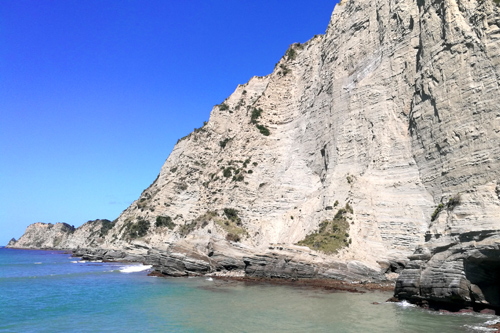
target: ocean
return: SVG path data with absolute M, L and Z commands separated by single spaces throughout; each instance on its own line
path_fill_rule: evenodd
M 480 332 L 491 331 L 485 326 L 500 320 L 498 316 L 481 314 L 446 314 L 424 310 L 407 304 L 384 303 L 392 294 L 385 292 L 350 293 L 344 292 L 330 292 L 316 289 L 249 283 L 207 278 L 163 278 L 147 276 L 148 267 L 136 264 L 85 262 L 60 251 L 19 250 L 0 248 L 0 332 L 455 332 Z

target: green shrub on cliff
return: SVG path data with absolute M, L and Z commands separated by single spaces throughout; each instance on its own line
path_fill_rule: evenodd
M 233 139 L 231 138 L 225 138 L 225 139 L 219 142 L 220 147 L 224 149 L 226 147 L 227 143 L 231 141 Z
M 101 238 L 106 236 L 109 231 L 110 230 L 114 227 L 116 220 L 112 221 L 112 222 L 106 219 L 102 220 L 101 219 L 101 223 L 100 236 Z
M 241 239 L 240 235 L 231 233 L 228 233 L 226 236 L 226 240 L 234 242 L 239 242 Z
M 206 211 L 205 213 L 199 216 L 194 220 L 189 223 L 186 223 L 180 227 L 178 231 L 181 235 L 182 236 L 186 236 L 190 233 L 197 229 L 203 228 L 207 226 L 211 220 L 215 220 L 218 216 L 217 212 L 213 211 Z
M 237 210 L 233 208 L 224 208 L 224 213 L 227 218 L 232 221 L 242 222 L 238 215 L 238 210 Z
M 185 224 L 180 227 L 178 231 L 179 232 L 181 236 L 186 236 L 190 233 L 196 229 L 197 223 L 194 221 Z
M 174 229 L 175 225 L 175 223 L 173 223 L 172 219 L 170 216 L 166 215 L 167 216 L 157 216 L 156 219 L 155 225 L 157 228 L 160 227 L 166 227 L 171 230 Z
M 227 178 L 232 176 L 232 169 L 234 168 L 229 167 L 228 168 L 224 168 L 223 172 L 223 176 Z
M 434 221 L 438 216 L 440 212 L 444 209 L 444 206 L 441 202 L 436 208 L 432 215 L 431 216 L 431 221 Z
M 348 246 L 353 242 L 349 238 L 349 224 L 346 217 L 347 214 L 351 213 L 352 207 L 349 206 L 349 209 L 341 208 L 337 212 L 332 220 L 325 220 L 320 223 L 316 231 L 307 235 L 305 239 L 298 242 L 297 245 L 306 246 L 314 250 L 329 254 L 335 253 L 342 248 Z
M 293 47 L 293 45 L 286 51 L 285 56 L 287 59 L 287 60 L 291 61 L 295 60 L 296 56 L 296 52 Z
M 136 223 L 130 223 L 127 227 L 128 231 L 127 229 L 128 234 L 132 239 L 136 238 L 143 237 L 147 234 L 150 225 L 148 221 L 144 220 L 142 217 L 138 217 Z
M 269 136 L 270 134 L 270 133 L 269 129 L 262 125 L 259 124 L 255 126 L 259 129 L 260 133 L 264 135 L 265 136 Z
M 219 106 L 219 110 L 222 111 L 224 111 L 229 110 L 229 106 L 227 104 L 223 103 L 222 102 Z
M 259 124 L 258 120 L 261 116 L 263 111 L 261 108 L 252 108 L 251 117 L 250 123 L 255 124 L 260 133 L 266 136 L 270 136 L 270 132 L 268 128 L 267 128 L 263 125 Z M 245 165 L 246 168 L 246 164 L 249 164 L 247 162 Z M 249 159 L 248 162 L 250 161 Z
M 458 194 L 448 199 L 447 206 L 448 210 L 453 210 L 456 206 L 460 205 L 461 201 L 461 197 L 460 194 Z
M 253 124 L 257 124 L 257 119 L 262 116 L 261 115 L 263 111 L 261 108 L 254 108 L 252 109 L 251 118 L 251 123 Z

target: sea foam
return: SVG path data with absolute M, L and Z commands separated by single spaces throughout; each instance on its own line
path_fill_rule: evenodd
M 397 304 L 402 307 L 415 307 L 417 306 L 413 304 L 408 302 L 405 300 L 402 301 L 398 303 Z
M 123 273 L 131 273 L 144 271 L 149 269 L 153 266 L 151 265 L 134 265 L 130 266 L 126 266 L 122 267 L 119 271 Z

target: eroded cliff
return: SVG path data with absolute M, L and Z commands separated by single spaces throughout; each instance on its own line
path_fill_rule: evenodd
M 498 82 L 500 71 L 500 19 L 498 7 L 492 1 L 422 0 L 390 0 L 384 1 L 348 0 L 336 6 L 325 34 L 313 38 L 305 44 L 292 44 L 269 76 L 252 78 L 213 110 L 206 124 L 178 142 L 155 180 L 130 207 L 124 211 L 106 232 L 82 238 L 78 228 L 62 246 L 100 249 L 101 257 L 110 251 L 144 255 L 161 272 L 171 275 L 197 274 L 218 271 L 230 271 L 257 276 L 302 277 L 328 277 L 359 280 L 393 278 L 416 249 L 429 248 L 428 255 L 415 266 L 415 256 L 411 256 L 412 280 L 400 280 L 401 290 L 412 286 L 412 297 L 425 297 L 414 281 L 433 254 L 445 244 L 469 246 L 459 235 L 472 232 L 485 233 L 488 245 L 496 239 L 500 213 L 498 190 L 500 154 L 500 102 Z M 12 246 L 24 245 L 22 238 Z M 459 272 L 466 280 L 465 267 Z M 458 201 L 445 207 L 450 199 Z

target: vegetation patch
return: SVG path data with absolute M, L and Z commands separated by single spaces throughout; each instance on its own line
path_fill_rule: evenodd
M 241 224 L 241 220 L 238 215 L 238 210 L 231 208 L 224 208 L 224 215 L 230 220 L 238 223 Z
M 229 106 L 227 104 L 223 103 L 222 102 L 219 106 L 219 110 L 222 111 L 224 111 L 229 110 Z
M 444 206 L 441 202 L 436 208 L 432 215 L 431 216 L 431 221 L 434 221 L 438 216 L 440 212 L 444 209 Z
M 141 217 L 138 217 L 136 222 L 134 223 L 129 222 L 126 227 L 127 229 L 126 231 L 129 237 L 133 239 L 143 237 L 147 234 L 150 225 L 148 221 Z
M 179 227 L 178 231 L 181 236 L 185 236 L 198 229 L 206 227 L 210 221 L 212 221 L 226 232 L 226 239 L 230 241 L 237 242 L 243 237 L 249 236 L 246 230 L 243 226 L 237 210 L 232 208 L 225 208 L 223 217 L 221 217 L 214 211 L 208 211 L 198 217 L 194 220 Z
M 182 141 L 186 139 L 191 136 L 191 133 L 189 133 L 189 134 L 185 136 L 180 138 L 179 140 L 178 138 L 177 144 Z
M 239 242 L 241 239 L 240 235 L 231 233 L 228 233 L 226 236 L 226 240 L 234 242 Z
M 194 221 L 185 224 L 180 227 L 178 231 L 179 232 L 181 236 L 185 237 L 186 236 L 190 233 L 196 229 L 196 222 Z
M 186 224 L 180 228 L 179 232 L 184 236 L 197 229 L 202 228 L 208 225 L 209 221 L 212 221 L 226 232 L 226 238 L 228 241 L 239 242 L 242 237 L 248 236 L 248 233 L 242 225 L 241 218 L 239 218 L 237 210 L 232 208 L 225 208 L 223 217 L 221 217 L 214 211 L 208 211 L 190 223 Z
M 259 129 L 259 131 L 260 133 L 266 136 L 269 136 L 270 134 L 270 133 L 269 129 L 262 125 L 259 124 L 255 126 Z
M 247 158 L 243 163 L 243 168 L 246 168 L 249 163 L 250 163 L 251 159 L 249 158 Z
M 194 220 L 181 226 L 180 227 L 178 231 L 181 235 L 182 236 L 186 236 L 190 233 L 197 229 L 203 228 L 208 225 L 209 221 L 212 220 L 218 216 L 218 214 L 214 211 L 208 211 L 198 217 Z
M 226 147 L 227 143 L 228 143 L 233 139 L 231 138 L 225 138 L 225 139 L 219 142 L 220 147 L 224 149 Z
M 256 124 L 257 124 L 257 119 L 260 118 L 263 111 L 261 108 L 254 108 L 252 109 L 251 118 L 251 123 Z
M 453 210 L 456 206 L 460 205 L 461 201 L 460 193 L 450 198 L 449 199 L 447 203 L 447 209 L 449 210 Z
M 203 124 L 204 125 L 199 128 L 194 128 L 194 133 L 204 132 L 206 130 L 205 127 L 208 123 L 207 121 L 204 121 Z
M 235 181 L 239 182 L 244 180 L 244 176 L 242 174 L 238 174 L 238 175 L 233 176 L 232 180 Z
M 286 60 L 288 61 L 292 61 L 296 59 L 297 53 L 295 50 L 295 48 L 299 49 L 299 50 L 303 49 L 303 45 L 300 43 L 295 43 L 297 44 L 292 44 L 286 52 L 285 55 Z
M 284 76 L 288 74 L 290 71 L 290 69 L 284 64 L 280 64 L 280 69 L 281 69 L 280 73 Z
M 235 242 L 239 242 L 240 241 L 242 237 L 244 237 L 248 236 L 248 234 L 246 230 L 241 226 L 241 222 L 239 225 L 235 222 L 231 220 L 221 219 L 217 219 L 215 222 L 225 231 L 227 232 L 226 236 L 226 240 Z
M 352 207 L 346 203 L 346 207 L 339 209 L 332 220 L 325 220 L 319 224 L 318 230 L 306 236 L 304 240 L 299 241 L 296 245 L 306 246 L 312 249 L 328 254 L 336 253 L 342 248 L 351 245 L 351 240 L 349 237 L 349 223 L 347 220 L 347 215 L 352 213 Z
M 285 56 L 287 59 L 287 60 L 291 61 L 295 60 L 296 56 L 296 53 L 294 49 L 292 48 L 294 47 L 291 47 L 286 51 Z
M 253 124 L 255 124 L 260 133 L 266 136 L 270 136 L 270 132 L 268 128 L 267 128 L 263 125 L 259 124 L 258 120 L 261 116 L 263 111 L 261 108 L 253 108 L 251 112 L 251 118 L 250 122 Z M 248 161 L 247 165 L 250 161 L 249 159 Z
M 452 210 L 461 203 L 461 199 L 460 194 L 451 197 L 446 204 L 446 205 L 442 203 L 439 204 L 434 211 L 431 216 L 431 221 L 432 221 L 436 220 L 442 210 L 443 211 L 445 208 L 450 211 Z
M 228 168 L 224 168 L 223 171 L 223 176 L 227 178 L 232 176 L 232 172 L 233 168 L 231 167 L 226 167 Z
M 115 226 L 116 220 L 112 221 L 106 220 L 108 219 L 102 219 L 101 222 L 100 237 L 102 238 L 106 236 L 111 229 Z
M 155 226 L 158 228 L 162 227 L 166 227 L 171 230 L 173 230 L 175 226 L 175 224 L 170 216 L 166 215 L 164 216 L 158 216 L 156 217 Z

